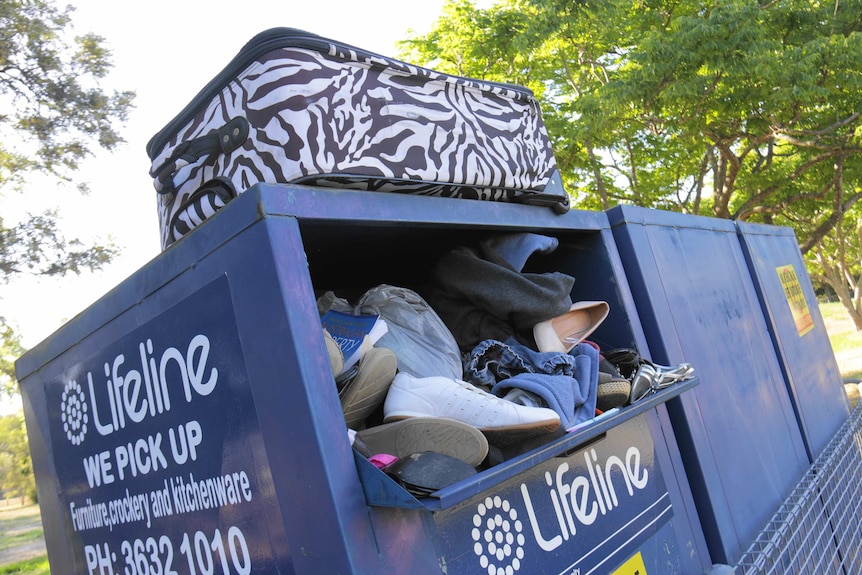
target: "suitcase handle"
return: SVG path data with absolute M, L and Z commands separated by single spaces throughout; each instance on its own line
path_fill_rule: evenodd
M 169 228 L 169 236 L 166 243 L 166 247 L 171 245 L 208 219 L 237 196 L 237 192 L 230 179 L 219 176 L 204 183 L 183 202 L 170 219 Z
M 216 131 L 184 142 L 175 148 L 172 154 L 160 168 L 151 172 L 157 193 L 164 195 L 175 192 L 176 188 L 173 180 L 177 172 L 184 167 L 195 163 L 202 157 L 208 157 L 218 154 L 228 154 L 243 144 L 249 135 L 249 123 L 245 117 L 237 117 L 231 119 L 224 125 Z

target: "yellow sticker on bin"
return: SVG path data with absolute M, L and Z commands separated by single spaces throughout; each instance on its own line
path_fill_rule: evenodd
M 784 265 L 776 268 L 780 281 L 789 305 L 791 313 L 795 323 L 797 331 L 800 337 L 804 335 L 813 329 L 813 320 L 800 283 L 795 270 L 792 265 Z
M 646 575 L 647 573 L 641 553 L 638 552 L 610 575 Z

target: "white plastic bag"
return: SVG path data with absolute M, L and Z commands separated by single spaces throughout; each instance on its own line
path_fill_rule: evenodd
M 396 354 L 399 370 L 418 378 L 440 376 L 455 379 L 462 379 L 463 371 L 459 348 L 451 332 L 437 314 L 421 296 L 410 289 L 383 284 L 367 291 L 356 304 L 355 313 L 377 314 L 384 318 L 388 326 L 388 332 L 377 342 L 376 346 L 388 348 Z

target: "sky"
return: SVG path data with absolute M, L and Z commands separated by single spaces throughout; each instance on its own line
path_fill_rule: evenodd
M 325 2 L 244 0 L 232 6 L 212 2 L 151 0 L 147 2 L 111 3 L 101 0 L 70 0 L 76 10 L 73 20 L 76 33 L 92 32 L 102 36 L 113 53 L 114 70 L 103 84 L 103 88 L 136 91 L 135 108 L 120 133 L 127 142 L 116 152 L 101 152 L 87 161 L 79 176 L 90 184 L 91 194 L 81 197 L 73 189 L 58 190 L 53 182 L 33 182 L 23 196 L 13 198 L 16 215 L 54 207 L 60 210 L 62 227 L 66 236 L 114 241 L 122 254 L 104 271 L 50 280 L 19 279 L 0 290 L 5 316 L 19 329 L 26 347 L 34 346 L 160 252 L 155 193 L 149 173 L 150 163 L 145 149 L 147 141 L 166 124 L 227 64 L 246 42 L 257 33 L 278 26 L 298 28 L 389 56 L 396 55 L 395 42 L 406 37 L 409 29 L 426 32 L 439 15 L 443 0 L 425 0 L 407 3 L 402 0 L 329 0 Z
M 23 195 L 16 195 L 3 202 L 5 224 L 28 212 L 36 214 L 51 208 L 59 209 L 61 228 L 67 238 L 78 237 L 85 241 L 114 241 L 121 253 L 109 266 L 98 272 L 53 279 L 20 278 L 0 288 L 2 312 L 20 334 L 25 348 L 34 347 L 160 253 L 155 193 L 145 144 L 166 124 L 232 59 L 244 44 L 256 34 L 273 27 L 294 27 L 394 58 L 396 41 L 407 37 L 409 31 L 426 32 L 438 17 L 444 0 L 363 0 L 329 0 L 319 3 L 306 0 L 245 0 L 232 4 L 198 0 L 130 2 L 108 2 L 104 0 L 59 0 L 57 5 L 74 5 L 73 25 L 76 35 L 91 32 L 103 37 L 112 54 L 114 69 L 102 83 L 103 89 L 136 91 L 135 109 L 119 132 L 127 142 L 115 152 L 100 151 L 87 161 L 78 175 L 90 184 L 90 195 L 82 196 L 70 189 L 59 190 L 54 182 L 33 180 Z

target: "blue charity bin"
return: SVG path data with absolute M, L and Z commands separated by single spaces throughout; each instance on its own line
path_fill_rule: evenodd
M 558 237 L 561 247 L 536 261 L 537 268 L 574 274 L 573 300 L 608 300 L 612 312 L 592 338 L 604 346 L 647 348 L 644 335 L 605 213 L 574 211 L 565 215 L 522 205 L 260 184 L 240 196 L 196 230 L 165 251 L 17 361 L 52 574 L 331 574 L 469 574 L 704 573 L 712 563 L 665 403 L 673 397 L 691 395 L 699 380 L 691 379 L 419 500 L 351 449 L 322 334 L 315 296 L 325 290 L 364 290 L 379 283 L 417 287 L 427 280 L 431 262 L 449 249 L 495 232 L 531 231 Z
M 743 249 L 767 322 L 767 326 L 775 347 L 797 419 L 802 430 L 806 448 L 813 462 L 849 415 L 849 406 L 839 370 L 818 304 L 795 234 L 791 228 L 742 222 L 736 224 Z
M 695 366 L 701 385 L 667 404 L 711 555 L 718 564 L 735 564 L 813 461 L 808 449 L 810 433 L 799 425 L 798 399 L 785 382 L 786 371 L 770 333 L 775 332 L 762 307 L 764 280 L 754 277 L 733 221 L 618 205 L 607 212 L 654 361 L 661 363 L 687 361 Z M 816 442 L 821 442 L 836 422 L 835 391 L 823 406 L 803 406 L 802 416 L 809 417 L 823 409 L 831 412 L 827 422 L 809 423 Z M 763 235 L 750 238 L 757 259 L 769 252 L 772 240 Z M 787 245 L 780 246 L 782 264 L 786 263 Z M 759 266 L 773 265 L 776 260 L 768 259 Z M 831 546 L 827 536 L 817 544 Z M 821 384 L 796 381 L 797 386 Z M 817 390 L 806 389 L 805 399 Z

